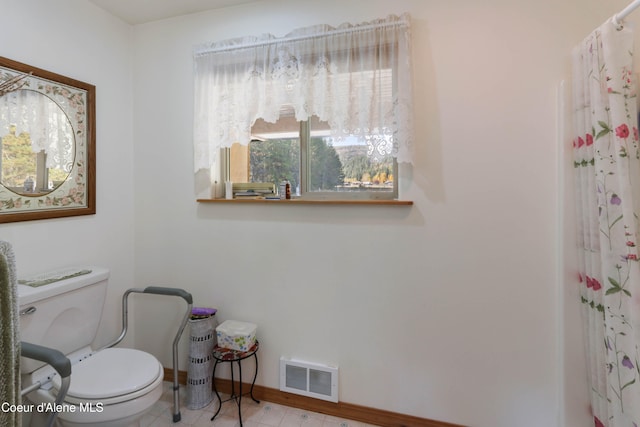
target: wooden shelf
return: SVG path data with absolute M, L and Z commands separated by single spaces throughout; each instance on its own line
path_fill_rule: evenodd
M 409 206 L 413 205 L 413 201 L 393 200 L 343 200 L 295 199 L 283 200 L 255 199 L 248 198 L 246 199 L 197 199 L 197 202 L 202 203 L 253 204 L 291 205 L 369 205 L 392 206 Z

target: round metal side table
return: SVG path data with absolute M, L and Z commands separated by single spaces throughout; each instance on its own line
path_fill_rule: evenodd
M 257 403 L 261 403 L 253 395 L 253 390 L 258 372 L 258 362 L 257 353 L 259 349 L 259 342 L 257 342 L 247 351 L 239 351 L 220 347 L 216 345 L 213 350 L 213 356 L 215 360 L 212 376 L 212 382 L 213 388 L 219 403 L 218 409 L 211 419 L 213 421 L 219 413 L 223 403 L 232 400 L 236 401 L 238 408 L 238 413 L 240 425 L 242 427 L 242 415 L 241 410 L 242 394 L 242 371 L 241 362 L 245 359 L 249 358 L 253 356 L 255 361 L 255 372 L 249 393 L 244 393 L 250 395 L 251 399 Z M 223 401 L 218 392 L 215 385 L 215 373 L 218 363 L 231 362 L 231 396 L 227 399 Z M 239 390 L 237 395 L 235 389 L 233 362 L 237 362 L 239 382 Z

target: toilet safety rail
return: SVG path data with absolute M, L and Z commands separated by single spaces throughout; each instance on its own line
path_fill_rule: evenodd
M 44 362 L 52 366 L 61 377 L 61 386 L 55 401 L 54 408 L 58 408 L 64 400 L 70 384 L 71 366 L 70 360 L 61 352 L 55 349 L 26 342 L 21 342 L 21 356 L 32 359 Z M 41 382 L 37 382 L 20 391 L 23 396 L 37 389 L 42 385 Z M 54 410 L 48 415 L 46 427 L 52 427 L 58 413 Z
M 119 337 L 113 342 L 104 347 L 112 347 L 118 344 L 125 337 L 128 326 L 128 296 L 132 293 L 137 293 L 163 295 L 180 297 L 186 301 L 187 305 L 187 309 L 173 342 L 173 402 L 174 406 L 173 421 L 175 423 L 181 420 L 179 397 L 178 366 L 178 343 L 191 314 L 193 299 L 191 294 L 183 289 L 167 287 L 151 286 L 144 288 L 132 288 L 127 290 L 123 295 L 122 310 L 122 318 L 123 328 Z

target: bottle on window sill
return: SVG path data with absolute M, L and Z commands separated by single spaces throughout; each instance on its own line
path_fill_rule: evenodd
M 24 192 L 31 193 L 33 193 L 35 190 L 35 182 L 31 176 L 27 176 L 29 177 L 24 181 L 23 188 Z

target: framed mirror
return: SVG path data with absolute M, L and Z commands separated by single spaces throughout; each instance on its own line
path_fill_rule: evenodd
M 0 56 L 0 223 L 50 218 L 95 214 L 95 86 L 57 74 L 8 59 Z

